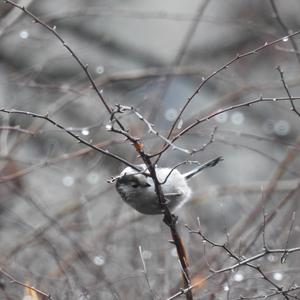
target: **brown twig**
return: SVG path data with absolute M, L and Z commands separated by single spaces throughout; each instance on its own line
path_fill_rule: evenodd
M 144 151 L 144 147 L 139 138 L 131 136 L 129 132 L 121 129 L 117 129 L 113 127 L 115 115 L 118 113 L 122 113 L 122 110 L 117 109 L 117 110 L 112 112 L 111 117 L 111 124 L 110 131 L 118 133 L 126 137 L 133 145 L 136 151 L 140 156 L 145 164 L 153 181 L 156 195 L 157 195 L 158 202 L 161 206 L 164 212 L 164 222 L 169 228 L 171 232 L 172 238 L 172 243 L 175 245 L 182 270 L 182 276 L 184 283 L 184 288 L 188 288 L 190 285 L 190 280 L 189 263 L 188 258 L 183 241 L 178 232 L 177 227 L 177 221 L 178 217 L 172 214 L 169 209 L 160 183 L 157 177 L 156 170 L 155 166 L 151 160 L 150 155 Z M 191 300 L 193 299 L 191 290 L 188 290 L 186 294 L 187 300 Z
M 18 280 L 13 276 L 7 272 L 0 268 L 0 274 L 5 277 L 9 279 L 11 283 L 13 283 L 24 287 L 30 290 L 32 290 L 42 296 L 47 298 L 47 299 L 51 300 L 53 299 L 50 294 L 48 294 L 45 292 L 44 292 L 41 290 L 29 285 Z
M 36 134 L 32 131 L 21 128 L 18 124 L 17 126 L 0 126 L 0 130 L 16 131 L 18 132 L 25 133 L 30 135 L 34 135 Z

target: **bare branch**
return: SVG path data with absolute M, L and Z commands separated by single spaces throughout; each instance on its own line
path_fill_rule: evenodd
M 291 110 L 294 111 L 300 118 L 300 112 L 297 110 L 293 101 L 294 99 L 292 97 L 285 80 L 283 71 L 281 70 L 280 66 L 277 66 L 277 69 L 280 75 L 281 80 L 285 90 L 290 100 L 291 106 L 292 106 Z
M 154 292 L 151 286 L 148 275 L 145 261 L 144 260 L 143 253 L 141 245 L 139 247 L 139 252 L 141 259 L 143 267 L 143 273 L 145 277 L 147 284 L 153 299 L 161 299 L 161 297 L 160 297 L 155 293 Z
M 175 135 L 171 140 L 172 144 L 173 143 L 179 138 L 198 125 L 211 119 L 225 112 L 244 107 L 249 107 L 254 104 L 264 102 L 278 102 L 283 101 L 300 100 L 300 97 L 291 97 L 293 98 L 287 97 L 283 97 L 265 98 L 261 96 L 261 97 L 238 104 L 227 107 L 214 112 L 207 116 L 202 118 L 195 121 L 191 124 Z M 169 145 L 165 145 L 162 150 L 152 156 L 159 156 L 169 148 Z
M 296 212 L 294 210 L 292 217 L 290 226 L 287 239 L 286 242 L 285 249 L 289 248 L 288 247 L 288 245 L 291 235 L 291 234 L 294 228 Z M 281 259 L 281 263 L 285 263 L 287 259 L 288 255 L 288 253 L 286 252 L 282 255 Z
M 0 268 L 0 274 L 5 277 L 9 279 L 11 283 L 13 283 L 24 287 L 30 289 L 28 290 L 32 290 L 42 296 L 47 298 L 47 299 L 51 300 L 53 299 L 50 294 L 48 294 L 45 292 L 41 290 L 29 285 L 18 280 L 13 276 L 7 272 Z
M 34 113 L 33 112 L 17 110 L 11 109 L 11 110 L 3 108 L 1 108 L 0 111 L 5 113 L 12 114 L 16 114 L 29 116 L 35 118 L 43 119 L 65 132 L 81 143 L 105 155 L 113 158 L 119 161 L 124 163 L 126 165 L 130 166 L 136 170 L 136 166 L 131 164 L 126 160 L 121 157 L 106 150 L 100 148 L 81 138 L 81 137 L 70 130 L 66 128 L 62 125 L 53 120 L 53 119 L 49 118 L 48 114 L 43 115 Z
M 274 0 L 270 0 L 270 4 L 272 8 L 274 14 L 277 21 L 286 35 L 288 35 L 291 31 L 284 22 L 281 17 L 279 13 L 279 11 L 276 4 Z M 294 37 L 290 37 L 289 40 L 292 46 L 297 59 L 299 64 L 300 64 L 300 54 L 298 46 L 296 42 L 295 41 Z
M 148 132 L 151 133 L 160 138 L 167 144 L 171 146 L 172 150 L 177 150 L 187 154 L 193 154 L 193 151 L 191 151 L 175 145 L 156 130 L 154 129 L 154 125 L 149 122 L 146 118 L 133 107 L 132 106 L 128 106 L 117 104 L 116 105 L 116 110 L 112 112 L 111 121 L 113 123 L 114 116 L 118 113 L 124 113 L 125 111 L 129 111 L 135 114 L 139 120 L 140 120 L 145 123 L 145 124 L 148 128 Z
M 16 131 L 18 132 L 25 133 L 30 135 L 34 135 L 36 134 L 32 131 L 21 128 L 18 124 L 17 126 L 0 126 L 0 130 Z
M 268 251 L 268 246 L 266 240 L 266 227 L 267 221 L 266 223 L 267 214 L 265 212 L 265 207 L 263 207 L 263 224 L 262 231 L 263 245 L 264 249 L 267 249 Z
M 108 112 L 111 114 L 112 111 L 110 107 L 107 103 L 98 87 L 97 86 L 91 74 L 88 69 L 88 65 L 84 63 L 69 45 L 56 30 L 56 26 L 52 27 L 47 24 L 28 10 L 25 6 L 21 6 L 14 2 L 10 0 L 4 0 L 5 3 L 8 3 L 21 10 L 26 14 L 31 17 L 34 21 L 34 22 L 38 23 L 48 30 L 51 33 L 60 41 L 63 46 L 72 56 L 83 70 L 91 84 L 97 95 Z M 124 128 L 122 124 L 117 120 L 116 120 L 121 129 L 124 130 Z
M 215 135 L 218 128 L 219 127 L 215 126 L 212 132 L 211 132 L 209 140 L 199 148 L 197 149 L 192 149 L 192 154 L 196 154 L 195 153 L 204 151 L 207 147 L 215 141 Z
M 232 257 L 239 261 L 238 262 L 228 267 L 222 268 L 214 271 L 209 275 L 202 280 L 207 281 L 212 278 L 220 274 L 234 270 L 244 265 L 248 265 L 249 267 L 254 268 L 263 276 L 263 278 L 277 288 L 277 292 L 285 296 L 287 291 L 277 285 L 266 276 L 260 268 L 249 263 L 258 260 L 268 254 L 275 254 L 286 253 L 290 254 L 291 253 L 300 252 L 300 247 L 291 248 L 287 249 L 264 249 L 264 251 L 248 258 L 243 258 L 241 259 L 237 256 L 228 248 L 223 244 L 218 244 L 206 238 L 203 234 L 196 230 L 196 231 L 192 230 L 188 227 L 189 231 L 192 233 L 196 233 L 200 235 L 204 239 L 212 245 L 222 248 Z M 171 300 L 176 298 L 186 293 L 190 290 L 196 287 L 200 283 L 194 283 L 189 288 L 181 290 L 167 299 L 167 300 Z
M 32 172 L 41 168 L 47 167 L 64 161 L 73 159 L 82 156 L 89 154 L 89 153 L 95 149 L 91 148 L 85 148 L 71 153 L 66 153 L 54 158 L 46 160 L 28 167 L 24 167 L 23 169 L 18 170 L 15 172 L 5 175 L 0 175 L 0 183 L 2 183 L 13 180 L 17 179 L 31 173 Z M 124 141 L 108 140 L 110 141 L 104 141 L 100 143 L 94 144 L 95 147 L 100 148 L 115 144 L 116 143 L 120 143 Z M 111 183 L 110 181 L 107 182 Z
M 181 109 L 176 119 L 173 124 L 167 137 L 169 139 L 177 123 L 181 117 L 183 113 L 189 104 L 193 99 L 200 91 L 203 86 L 220 72 L 227 69 L 228 67 L 237 61 L 238 61 L 252 55 L 256 54 L 261 51 L 266 49 L 267 48 L 286 40 L 287 38 L 291 38 L 299 34 L 300 34 L 300 30 L 293 32 L 283 37 L 277 39 L 270 42 L 266 42 L 262 45 L 250 51 L 246 52 L 242 54 L 238 54 L 218 69 L 214 71 L 208 76 L 202 80 L 202 81 L 198 87 L 193 94 L 189 97 L 184 105 Z

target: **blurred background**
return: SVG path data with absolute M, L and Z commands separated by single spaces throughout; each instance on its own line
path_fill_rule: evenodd
M 0 113 L 0 267 L 20 281 L 34 286 L 51 295 L 53 299 L 167 299 L 181 288 L 181 271 L 174 245 L 168 242 L 170 233 L 161 216 L 143 216 L 122 202 L 113 184 L 106 182 L 125 168 L 124 164 L 79 143 L 68 134 L 44 120 L 24 115 Z M 239 54 L 245 53 L 300 29 L 300 3 L 296 0 L 242 0 L 187 0 L 67 1 L 47 0 L 41 1 L 26 0 L 18 2 L 56 31 L 87 66 L 103 96 L 112 109 L 116 104 L 133 106 L 150 122 L 161 135 L 167 136 L 182 107 L 205 79 Z M 202 232 L 214 242 L 227 245 L 239 257 L 251 257 L 263 251 L 263 237 L 270 248 L 286 249 L 299 246 L 299 134 L 300 117 L 291 109 L 291 101 L 269 101 L 225 111 L 199 124 L 174 143 L 181 148 L 198 150 L 192 155 L 169 148 L 160 158 L 158 166 L 171 167 L 185 160 L 204 161 L 223 155 L 224 161 L 192 179 L 193 197 L 179 212 L 178 226 L 190 258 L 192 280 L 200 280 L 209 274 L 209 269 L 221 269 L 237 262 L 220 247 L 213 247 L 196 234 L 190 234 L 184 224 L 198 230 L 200 218 Z M 54 35 L 23 12 L 9 4 L 0 3 L 0 108 L 20 110 L 45 115 L 86 140 L 122 157 L 132 163 L 142 163 L 133 146 L 121 136 L 107 130 L 111 119 L 79 64 Z M 175 134 L 198 119 L 208 117 L 213 113 L 260 97 L 274 99 L 288 96 L 276 67 L 280 66 L 289 91 L 294 98 L 300 95 L 300 67 L 299 36 L 296 35 L 236 61 L 207 81 L 190 103 L 175 126 Z M 282 294 L 274 292 L 274 286 L 255 269 L 244 266 L 215 276 L 198 285 L 193 291 L 195 299 L 233 299 L 267 297 L 282 299 Z M 299 256 L 297 252 L 282 259 L 282 254 L 268 254 L 253 263 L 261 265 L 265 275 L 274 283 L 287 289 L 296 297 L 299 283 Z M 147 153 L 155 153 L 161 149 L 164 141 L 149 132 L 147 126 L 132 113 L 124 113 L 119 118 L 133 136 L 140 137 Z M 42 299 L 41 295 L 12 283 L 0 272 L 0 299 Z M 185 164 L 179 171 L 189 171 L 191 166 Z M 300 111 L 300 104 L 293 102 Z

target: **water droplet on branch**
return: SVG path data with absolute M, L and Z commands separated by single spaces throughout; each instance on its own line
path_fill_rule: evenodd
M 289 37 L 286 37 L 282 38 L 283 43 L 284 42 L 287 42 L 289 39 Z

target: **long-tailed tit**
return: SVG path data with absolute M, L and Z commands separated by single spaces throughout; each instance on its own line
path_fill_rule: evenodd
M 164 207 L 159 202 L 155 189 L 154 183 L 152 179 L 149 175 L 149 172 L 144 164 L 136 166 L 141 171 L 139 172 L 130 167 L 127 167 L 121 172 L 116 181 L 116 188 L 122 199 L 133 208 L 141 213 L 153 215 L 156 214 L 162 214 L 164 211 Z M 209 161 L 202 165 L 198 166 L 189 172 L 182 174 L 176 169 L 166 168 L 156 168 L 156 172 L 157 178 L 161 184 L 161 187 L 166 200 L 166 203 L 171 212 L 173 212 L 185 204 L 190 199 L 192 192 L 186 181 L 206 168 L 215 166 L 218 162 L 222 160 L 222 157 L 218 157 Z

